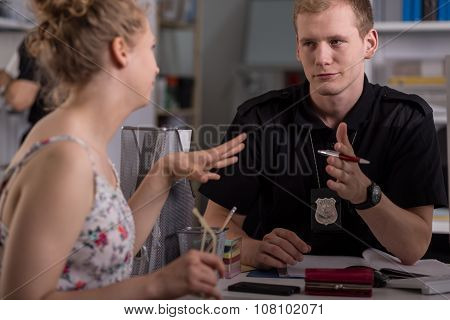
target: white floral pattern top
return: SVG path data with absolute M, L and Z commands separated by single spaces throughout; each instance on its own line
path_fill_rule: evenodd
M 135 237 L 135 227 L 132 213 L 119 187 L 119 177 L 111 162 L 118 184 L 116 188 L 112 187 L 108 181 L 94 169 L 95 196 L 90 214 L 86 218 L 84 224 L 77 240 L 68 256 L 67 261 L 58 283 L 58 290 L 69 290 L 92 289 L 106 286 L 121 281 L 130 277 L 132 266 L 133 248 Z M 17 172 L 42 148 L 49 144 L 61 141 L 71 141 L 79 144 L 85 148 L 92 162 L 90 150 L 86 143 L 76 137 L 65 136 L 56 136 L 35 144 L 20 162 L 8 169 L 0 182 L 0 272 L 3 254 L 8 235 L 8 230 L 1 220 L 4 203 L 8 192 L 7 183 L 11 178 Z

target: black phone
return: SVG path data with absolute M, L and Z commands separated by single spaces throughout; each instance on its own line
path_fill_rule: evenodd
M 283 285 L 278 285 L 261 283 L 245 282 L 240 282 L 235 284 L 228 286 L 228 291 L 243 292 L 251 293 L 266 294 L 288 296 L 296 293 L 300 293 L 300 287 L 295 286 Z

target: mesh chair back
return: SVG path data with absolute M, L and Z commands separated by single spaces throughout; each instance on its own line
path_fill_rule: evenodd
M 129 199 L 155 162 L 169 153 L 189 150 L 192 130 L 188 129 L 165 129 L 142 127 L 133 127 L 127 126 L 122 128 L 121 141 L 121 164 L 120 168 L 121 186 L 124 196 Z M 191 212 L 195 203 L 190 183 L 186 178 L 176 182 L 173 186 L 151 233 L 145 242 L 143 247 L 138 255 L 134 260 L 133 269 L 133 275 L 141 275 L 158 269 L 175 259 L 180 255 L 176 231 L 192 225 L 193 221 Z

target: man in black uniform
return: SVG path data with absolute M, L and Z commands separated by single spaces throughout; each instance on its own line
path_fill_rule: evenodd
M 229 236 L 243 236 L 242 263 L 258 267 L 282 267 L 302 260 L 304 254 L 359 255 L 366 248 L 373 247 L 389 251 L 406 264 L 412 264 L 423 256 L 430 244 L 433 207 L 447 204 L 435 130 L 431 108 L 418 96 L 404 94 L 386 87 L 370 84 L 364 74 L 364 60 L 372 58 L 378 48 L 378 34 L 373 28 L 372 10 L 368 0 L 296 0 L 294 17 L 297 34 L 297 56 L 308 80 L 305 84 L 271 92 L 244 103 L 239 109 L 225 139 L 229 139 L 240 131 L 246 131 L 248 135 L 246 146 L 233 170 L 221 172 L 221 180 L 206 184 L 199 190 L 210 199 L 205 216 L 210 225 L 221 226 L 230 208 L 237 206 L 238 213 L 229 225 Z M 317 150 L 333 149 L 343 155 L 356 156 L 369 160 L 371 164 L 363 164 L 320 155 Z

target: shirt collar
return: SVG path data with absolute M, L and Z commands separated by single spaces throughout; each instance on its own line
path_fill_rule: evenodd
M 367 118 L 375 100 L 375 95 L 374 91 L 365 74 L 364 78 L 364 82 L 363 91 L 360 97 L 352 109 L 348 112 L 343 121 L 346 123 L 349 129 L 358 130 L 361 124 L 361 123 L 365 122 Z
M 375 100 L 375 95 L 374 91 L 365 74 L 364 79 L 363 91 L 357 102 L 344 118 L 343 122 L 345 122 L 350 130 L 358 130 L 361 124 L 366 120 Z M 313 129 L 329 129 L 314 112 L 311 106 L 311 103 L 309 95 L 309 82 L 306 80 L 301 89 L 300 99 L 302 100 L 296 113 L 297 123 L 307 123 L 311 124 Z

